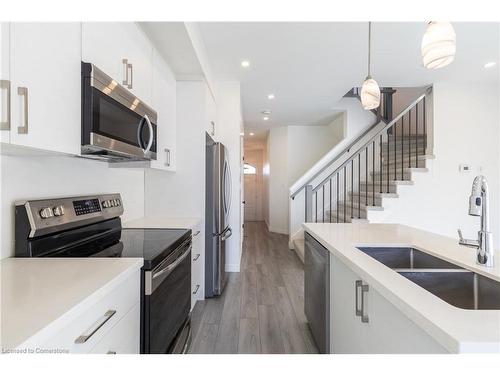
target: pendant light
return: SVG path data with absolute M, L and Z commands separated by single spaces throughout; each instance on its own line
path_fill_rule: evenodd
M 454 60 L 456 49 L 456 35 L 453 27 L 450 22 L 439 22 L 433 21 L 428 23 L 427 28 L 422 38 L 421 49 L 423 64 L 427 69 L 437 69 L 449 65 Z
M 370 66 L 371 64 L 371 21 L 368 24 L 368 74 L 362 86 L 361 91 L 361 101 L 362 105 L 365 110 L 370 110 L 378 108 L 380 104 L 380 89 L 378 84 L 371 76 Z

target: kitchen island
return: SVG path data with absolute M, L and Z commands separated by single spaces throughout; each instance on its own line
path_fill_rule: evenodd
M 465 269 L 450 271 L 478 275 L 492 285 L 500 285 L 500 263 L 498 255 L 495 267 L 487 268 L 476 263 L 476 251 L 459 245 L 457 240 L 402 225 L 392 224 L 344 224 L 308 223 L 303 225 L 306 235 L 306 253 L 308 237 L 323 247 L 329 254 L 329 325 L 329 353 L 435 353 L 500 352 L 500 309 L 472 309 L 456 307 L 420 286 L 395 270 L 357 248 L 412 248 L 421 253 L 428 254 Z M 495 291 L 487 296 L 495 298 L 500 294 Z M 492 301 L 495 307 L 500 301 Z

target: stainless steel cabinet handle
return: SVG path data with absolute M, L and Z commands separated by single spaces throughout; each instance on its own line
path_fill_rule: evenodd
M 7 95 L 6 99 L 5 120 L 0 122 L 0 130 L 10 130 L 11 120 L 11 82 L 8 80 L 0 80 L 0 89 L 2 90 L 6 90 L 6 95 Z M 4 113 L 2 110 L 2 114 Z
M 18 134 L 28 134 L 28 123 L 29 125 L 28 116 L 28 111 L 29 113 L 28 104 L 28 88 L 24 87 L 18 87 L 18 95 L 22 96 L 24 97 L 23 112 L 24 117 L 23 126 L 19 126 L 18 129 Z
M 361 318 L 361 322 L 365 323 L 369 323 L 369 318 L 367 314 L 365 314 L 365 308 L 364 293 L 369 291 L 369 285 L 365 284 L 363 284 L 362 280 L 356 280 L 355 287 L 355 305 L 356 316 L 360 316 Z M 361 296 L 361 300 L 359 304 L 359 296 Z M 359 293 L 359 290 L 361 290 L 361 293 Z M 360 308 L 357 307 L 360 305 Z
M 128 88 L 131 89 L 133 88 L 133 65 L 129 63 L 128 65 L 127 63 L 127 76 L 129 76 Z
M 122 59 L 123 67 L 123 79 L 122 83 L 124 86 L 128 86 L 129 84 L 129 74 L 128 63 L 128 59 Z
M 199 235 L 200 233 L 200 231 L 196 231 L 192 236 L 193 237 L 195 237 Z
M 231 237 L 232 233 L 232 231 L 229 227 L 224 233 L 221 238 L 221 241 L 225 241 L 226 240 L 230 237 Z
M 170 149 L 166 148 L 165 147 L 166 156 L 166 160 L 167 160 L 165 164 L 166 166 L 170 166 L 171 162 L 170 161 Z
M 106 322 L 111 319 L 111 318 L 116 312 L 116 310 L 108 310 L 102 317 L 89 328 L 89 331 L 78 337 L 75 341 L 76 344 L 82 344 L 88 341 Z
M 197 284 L 194 291 L 193 290 L 192 294 L 196 294 L 198 291 L 200 287 L 200 286 L 201 285 Z
M 193 261 L 195 261 L 199 258 L 201 254 L 197 254 L 193 259 Z

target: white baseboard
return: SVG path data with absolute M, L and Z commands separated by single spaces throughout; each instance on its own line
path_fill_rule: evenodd
M 268 226 L 268 230 L 271 232 L 275 233 L 288 235 L 288 230 L 286 229 L 276 227 Z
M 240 272 L 240 264 L 226 264 L 225 267 L 225 272 Z

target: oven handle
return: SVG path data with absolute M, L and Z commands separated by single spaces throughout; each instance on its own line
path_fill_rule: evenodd
M 165 274 L 166 273 L 165 277 L 166 276 L 172 272 L 189 254 L 192 249 L 192 244 L 190 244 L 188 248 L 172 263 L 165 267 L 157 271 L 152 274 L 152 278 L 153 280 Z

